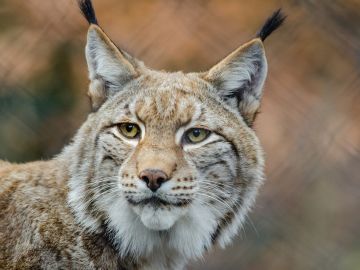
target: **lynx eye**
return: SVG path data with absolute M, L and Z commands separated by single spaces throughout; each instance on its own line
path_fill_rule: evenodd
M 210 135 L 210 131 L 202 128 L 192 128 L 185 133 L 185 141 L 191 143 L 199 143 L 205 140 Z
M 140 133 L 140 129 L 138 125 L 133 123 L 122 123 L 118 125 L 118 128 L 121 134 L 127 138 L 129 139 L 133 139 L 139 137 Z

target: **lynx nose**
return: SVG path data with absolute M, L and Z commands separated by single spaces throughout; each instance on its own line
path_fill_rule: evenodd
M 147 185 L 148 188 L 154 192 L 158 189 L 159 189 L 162 184 L 168 180 L 169 180 L 167 174 L 164 172 L 158 169 L 145 169 L 140 173 L 139 178 L 144 181 Z

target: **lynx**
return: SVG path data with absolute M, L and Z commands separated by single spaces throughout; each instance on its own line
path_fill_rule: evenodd
M 70 143 L 60 154 L 51 160 L 19 164 L 0 162 L 0 269 L 183 269 L 189 259 L 199 258 L 216 244 L 224 248 L 236 235 L 254 201 L 259 187 L 263 182 L 264 154 L 252 127 L 260 105 L 267 68 L 263 42 L 285 19 L 279 9 L 268 19 L 255 38 L 243 45 L 206 72 L 192 73 L 155 71 L 116 46 L 99 26 L 90 0 L 81 0 L 79 4 L 82 12 L 89 23 L 86 48 L 86 56 L 90 78 L 89 93 L 93 109 Z

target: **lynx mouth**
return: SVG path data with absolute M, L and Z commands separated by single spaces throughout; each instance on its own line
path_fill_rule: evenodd
M 129 198 L 127 199 L 129 203 L 135 206 L 146 206 L 144 205 L 152 206 L 155 208 L 163 206 L 168 206 L 183 207 L 189 204 L 190 204 L 191 200 L 186 200 L 184 199 L 173 202 L 163 199 L 155 195 L 154 195 L 149 198 L 144 199 L 137 201 L 133 199 Z
M 180 218 L 186 214 L 190 207 L 184 207 L 190 203 L 190 201 L 181 200 L 171 201 L 172 198 L 168 199 L 163 195 L 165 197 L 160 197 L 159 195 L 153 194 L 149 197 L 137 201 L 133 198 L 127 198 L 128 202 L 133 206 L 132 209 L 134 213 L 138 215 L 143 225 L 150 230 L 159 231 L 169 230 Z

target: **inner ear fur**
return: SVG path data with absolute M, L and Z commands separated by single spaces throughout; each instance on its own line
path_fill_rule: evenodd
M 267 73 L 267 63 L 264 48 L 261 39 L 255 38 L 237 49 L 213 67 L 201 77 L 213 85 L 221 99 L 229 106 L 234 109 L 239 111 L 248 126 L 252 126 L 260 106 L 260 102 L 263 91 L 263 87 Z
M 98 25 L 92 24 L 89 28 L 87 37 L 86 54 L 86 58 L 88 66 L 90 83 L 88 95 L 89 95 L 92 103 L 93 109 L 96 110 L 101 106 L 106 99 L 122 89 L 125 85 L 127 83 L 139 75 L 138 65 L 135 59 L 131 59 L 130 55 L 121 51 L 108 37 Z

